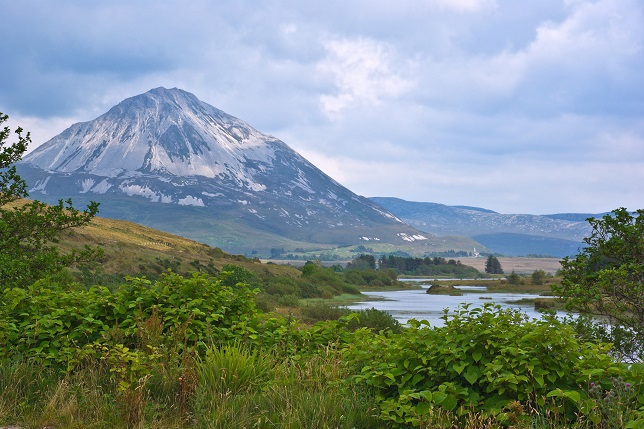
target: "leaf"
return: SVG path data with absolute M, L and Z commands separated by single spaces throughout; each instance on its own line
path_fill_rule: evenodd
M 564 395 L 564 394 L 563 390 L 559 389 L 555 389 L 547 393 L 546 397 L 550 398 L 551 397 L 563 397 Z
M 482 353 L 480 351 L 476 351 L 472 353 L 472 357 L 476 363 L 480 361 L 482 357 Z
M 413 376 L 411 383 L 412 386 L 415 386 L 421 381 L 425 378 L 422 374 L 417 374 Z
M 453 369 L 460 375 L 467 366 L 468 366 L 467 363 L 464 362 L 459 365 L 460 364 L 454 364 Z
M 444 409 L 449 410 L 453 410 L 457 405 L 457 399 L 455 396 L 451 395 L 447 395 L 447 396 L 441 403 L 441 405 Z
M 576 391 L 564 391 L 564 396 L 570 399 L 575 403 L 579 403 L 581 398 L 580 393 Z
M 469 366 L 467 370 L 463 375 L 466 380 L 472 385 L 474 385 L 477 380 L 478 380 L 480 376 L 480 372 L 477 366 Z
M 434 402 L 439 405 L 447 398 L 448 394 L 444 392 L 436 391 L 437 392 L 433 392 L 432 395 Z
M 419 396 L 429 402 L 432 402 L 433 398 L 433 396 L 432 392 L 428 390 L 424 390 L 424 391 L 419 392 Z

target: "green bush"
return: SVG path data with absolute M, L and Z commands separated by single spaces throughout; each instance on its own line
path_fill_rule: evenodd
M 240 283 L 233 288 L 222 284 L 219 280 L 196 274 L 188 279 L 169 272 L 154 282 L 141 278 L 133 278 L 112 293 L 106 287 L 93 287 L 87 290 L 76 285 L 61 285 L 42 280 L 25 289 L 17 288 L 5 289 L 0 296 L 0 342 L 5 346 L 0 348 L 0 358 L 25 357 L 45 365 L 52 365 L 65 369 L 76 364 L 81 355 L 81 349 L 96 342 L 106 345 L 122 344 L 131 349 L 140 347 L 142 329 L 150 319 L 158 319 L 157 344 L 163 343 L 180 348 L 191 347 L 207 338 L 212 341 L 227 341 L 252 322 L 257 313 L 254 302 L 254 292 Z
M 333 320 L 337 320 L 344 316 L 351 314 L 351 310 L 322 303 L 318 304 L 308 305 L 301 307 L 301 313 L 303 321 L 307 323 L 314 323 L 320 321 Z
M 402 330 L 402 325 L 390 314 L 384 311 L 373 308 L 355 311 L 354 311 L 358 316 L 358 318 L 350 323 L 349 327 L 354 329 L 360 327 L 368 328 L 378 332 L 385 330 L 388 330 L 393 333 L 400 333 Z
M 358 335 L 358 339 L 349 346 L 349 358 L 358 374 L 354 379 L 355 383 L 376 389 L 380 404 L 380 417 L 393 423 L 417 426 L 422 424 L 436 407 L 458 414 L 478 412 L 495 417 L 502 421 L 508 417 L 508 406 L 514 402 L 529 404 L 535 409 L 545 406 L 550 397 L 557 401 L 565 415 L 572 420 L 577 415 L 591 414 L 594 403 L 587 393 L 590 382 L 610 386 L 611 377 L 623 374 L 623 367 L 612 360 L 607 347 L 600 344 L 578 342 L 572 329 L 551 316 L 529 321 L 520 312 L 502 309 L 495 305 L 487 304 L 482 308 L 463 307 L 453 315 L 444 315 L 444 327 L 430 328 L 426 322 L 410 321 L 411 326 L 399 335 L 389 336 Z M 375 362 L 373 356 L 380 356 Z

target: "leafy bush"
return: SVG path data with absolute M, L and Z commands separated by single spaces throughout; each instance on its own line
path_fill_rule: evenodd
M 349 327 L 354 329 L 360 327 L 369 328 L 376 332 L 379 332 L 384 330 L 388 330 L 393 333 L 400 333 L 402 330 L 402 325 L 390 314 L 384 311 L 373 308 L 355 311 L 354 312 L 358 315 L 358 318 L 350 323 Z
M 557 399 L 568 417 L 572 419 L 579 414 L 590 414 L 594 403 L 587 392 L 590 381 L 609 386 L 611 377 L 623 374 L 623 367 L 615 363 L 608 354 L 608 348 L 600 344 L 578 342 L 572 329 L 552 317 L 530 320 L 520 313 L 512 310 L 502 310 L 499 306 L 487 304 L 482 308 L 463 307 L 454 314 L 443 316 L 445 327 L 431 329 L 426 322 L 410 321 L 411 327 L 394 336 L 359 335 L 355 343 L 349 346 L 348 356 L 359 374 L 353 379 L 356 383 L 376 389 L 380 405 L 380 418 L 399 424 L 421 425 L 436 407 L 462 415 L 474 411 L 497 417 L 501 421 L 508 418 L 508 406 L 514 402 L 529 404 L 535 409 L 545 406 L 548 397 Z M 380 357 L 375 363 L 372 356 Z
M 333 320 L 337 320 L 341 317 L 351 314 L 351 310 L 322 303 L 309 305 L 301 307 L 301 315 L 304 322 L 309 323 L 314 323 L 320 321 Z
M 196 274 L 187 279 L 169 272 L 154 282 L 141 278 L 133 278 L 113 292 L 103 287 L 93 287 L 87 290 L 75 285 L 62 285 L 42 280 L 25 289 L 17 288 L 5 289 L 0 296 L 0 342 L 6 346 L 0 349 L 0 359 L 15 356 L 27 357 L 43 364 L 66 368 L 75 364 L 82 348 L 98 341 L 108 345 L 122 344 L 130 349 L 141 346 L 140 334 L 149 318 L 158 318 L 157 344 L 164 343 L 180 349 L 193 346 L 206 338 L 212 341 L 225 341 L 235 336 L 236 330 L 243 330 L 255 318 L 254 291 L 240 284 L 233 288 L 222 284 L 219 280 Z

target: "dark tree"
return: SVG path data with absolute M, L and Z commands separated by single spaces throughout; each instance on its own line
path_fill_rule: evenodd
M 485 268 L 485 272 L 491 274 L 503 274 L 504 272 L 499 261 L 497 257 L 490 255 L 487 259 Z
M 17 141 L 11 144 L 7 142 L 11 134 L 9 127 L 5 127 L 0 130 L 0 288 L 29 286 L 37 280 L 59 272 L 64 268 L 84 260 L 88 260 L 97 256 L 98 251 L 87 247 L 83 250 L 75 250 L 62 254 L 54 244 L 58 242 L 61 233 L 67 229 L 87 224 L 98 211 L 98 203 L 93 202 L 83 211 L 75 210 L 70 199 L 63 203 L 61 199 L 57 205 L 49 206 L 41 202 L 24 200 L 28 196 L 26 183 L 17 173 L 14 163 L 20 160 L 31 140 L 28 132 L 25 137 L 21 128 L 16 128 Z M 7 121 L 8 116 L 0 113 L 0 126 Z
M 374 256 L 372 255 L 363 254 L 353 259 L 353 261 L 347 264 L 347 269 L 376 269 L 376 262 Z

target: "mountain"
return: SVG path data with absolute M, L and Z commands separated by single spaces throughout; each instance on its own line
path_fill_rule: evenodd
M 29 184 L 31 197 L 47 202 L 71 197 L 77 206 L 92 200 L 101 202 L 101 216 L 128 220 L 197 240 L 231 252 L 265 254 L 275 247 L 347 246 L 368 243 L 402 246 L 418 252 L 441 250 L 450 246 L 444 240 L 421 233 L 375 203 L 350 191 L 329 177 L 277 138 L 260 132 L 245 122 L 199 100 L 196 96 L 179 89 L 158 88 L 125 100 L 94 120 L 75 124 L 36 149 L 17 165 L 19 173 Z
M 482 208 L 463 206 L 451 206 L 435 203 L 406 201 L 398 198 L 374 197 L 372 201 L 380 205 L 408 224 L 428 234 L 443 235 L 462 235 L 472 238 L 494 252 L 510 256 L 545 255 L 560 257 L 576 255 L 583 244 L 583 238 L 590 236 L 591 228 L 586 219 L 590 217 L 600 217 L 606 214 L 580 214 L 570 213 L 547 215 L 513 214 L 502 214 Z

